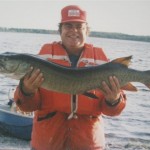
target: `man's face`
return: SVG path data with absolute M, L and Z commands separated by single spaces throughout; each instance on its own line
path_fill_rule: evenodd
M 75 48 L 76 49 L 81 48 L 83 47 L 86 40 L 87 34 L 87 25 L 86 23 L 74 22 L 67 22 L 69 23 L 64 23 L 62 24 L 61 33 L 60 32 L 61 36 L 62 42 L 65 47 L 71 49 L 71 48 Z

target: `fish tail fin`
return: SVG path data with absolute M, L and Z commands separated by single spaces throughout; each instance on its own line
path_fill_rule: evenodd
M 148 78 L 144 84 L 146 85 L 144 86 L 147 86 L 150 90 L 150 70 L 145 71 L 143 72 L 148 75 Z
M 115 63 L 119 63 L 127 67 L 130 65 L 132 57 L 132 54 L 131 56 L 118 58 L 111 61 L 111 62 Z

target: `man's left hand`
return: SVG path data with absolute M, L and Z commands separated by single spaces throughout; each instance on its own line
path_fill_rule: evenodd
M 112 101 L 112 103 L 120 98 L 120 85 L 118 80 L 117 77 L 113 76 L 114 77 L 110 76 L 109 78 L 110 86 L 104 81 L 102 82 L 103 88 L 103 93 L 105 97 L 105 99 L 111 103 Z

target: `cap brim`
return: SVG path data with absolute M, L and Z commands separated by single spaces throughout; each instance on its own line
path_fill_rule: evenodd
M 77 19 L 68 19 L 70 20 L 61 21 L 61 23 L 73 22 L 77 22 L 86 23 L 86 21 L 85 20 Z

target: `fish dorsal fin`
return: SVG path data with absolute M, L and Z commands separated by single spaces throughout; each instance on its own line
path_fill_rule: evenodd
M 135 91 L 136 93 L 137 89 L 137 88 L 130 83 L 128 83 L 120 88 L 123 90 L 131 91 Z
M 131 62 L 132 56 L 127 56 L 129 57 L 124 57 L 118 58 L 114 60 L 111 61 L 114 63 L 119 63 L 125 65 L 127 68 Z

